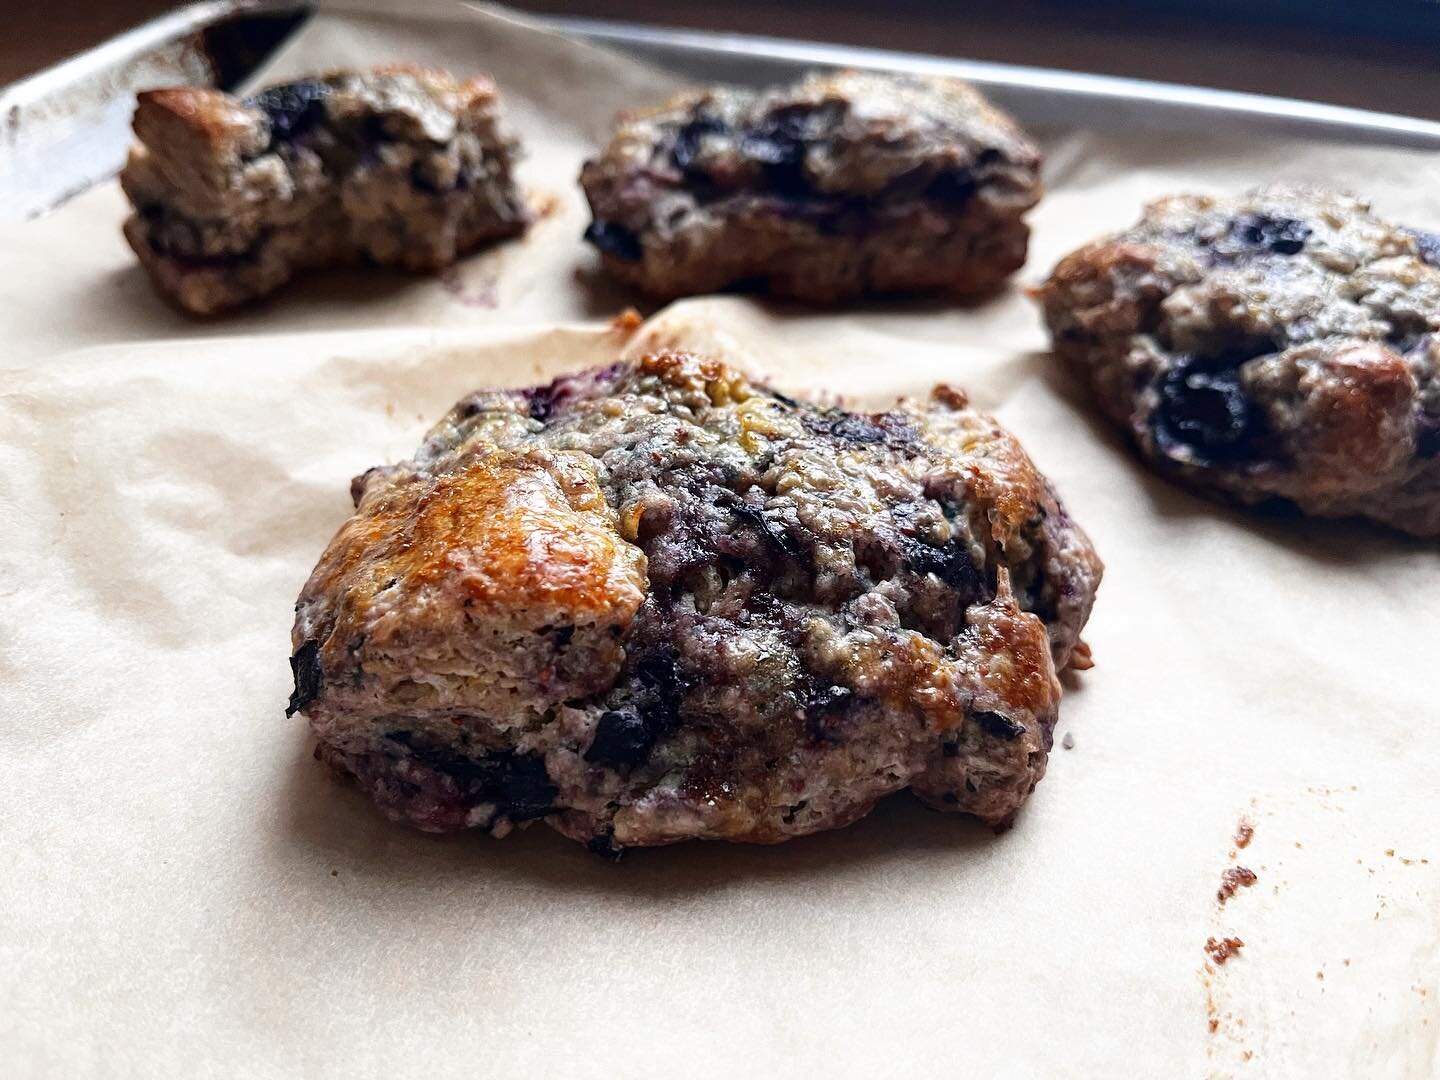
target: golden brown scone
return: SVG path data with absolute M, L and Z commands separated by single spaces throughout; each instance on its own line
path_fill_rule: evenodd
M 1136 227 L 1071 253 L 1038 291 L 1058 357 L 1089 384 L 1104 411 L 1124 427 L 1145 459 L 1184 482 L 1250 504 L 1282 499 L 1318 516 L 1364 516 L 1421 536 L 1440 536 L 1440 239 L 1385 222 L 1354 197 L 1315 191 L 1276 188 L 1227 199 L 1180 195 L 1152 204 Z
M 368 71 L 344 71 L 265 89 L 251 98 L 238 99 L 218 90 L 188 87 L 140 93 L 133 126 L 139 141 L 119 179 L 134 208 L 124 233 L 160 291 L 192 314 L 210 314 L 264 296 L 306 269 L 365 261 L 433 273 L 471 248 L 524 231 L 530 218 L 511 175 L 518 145 L 500 131 L 495 87 L 483 76 L 459 84 L 444 72 L 391 66 Z
M 666 353 L 518 391 L 482 391 L 458 403 L 407 463 L 369 471 L 353 485 L 357 509 L 323 555 L 296 606 L 291 711 L 303 711 L 320 740 L 319 756 L 359 779 L 389 816 L 432 830 L 477 827 L 500 833 L 535 818 L 605 853 L 697 837 L 769 843 L 855 821 L 883 795 L 908 787 L 930 803 L 999 824 L 1010 820 L 1044 772 L 1060 693 L 1055 672 L 1070 662 L 1100 579 L 1100 561 L 1013 437 L 951 390 L 871 416 L 799 403 L 747 380 L 719 361 Z
M 1016 124 L 959 79 L 845 71 L 818 75 L 760 93 L 725 88 L 685 94 L 656 109 L 625 114 L 606 148 L 585 165 L 580 178 L 595 217 L 585 236 L 601 253 L 607 271 L 657 297 L 670 298 L 752 283 L 775 295 L 826 305 L 874 293 L 926 291 L 965 295 L 992 291 L 1024 263 L 1029 236 L 1023 216 L 1041 197 L 1040 152 Z

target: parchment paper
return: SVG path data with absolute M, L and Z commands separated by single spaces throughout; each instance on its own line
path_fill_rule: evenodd
M 628 340 L 605 324 L 626 296 L 586 281 L 574 171 L 611 110 L 660 92 L 667 79 L 482 14 L 435 4 L 392 17 L 353 9 L 321 15 L 273 71 L 406 59 L 495 72 L 531 153 L 525 180 L 557 206 L 528 239 L 466 261 L 453 284 L 355 274 L 303 286 L 230 321 L 193 324 L 156 302 L 118 240 L 121 199 L 108 187 L 0 240 L 9 369 L 0 374 L 0 935 L 0 1074 L 24 1077 L 1317 1076 L 1431 1077 L 1440 1073 L 1440 823 L 1437 819 L 1437 549 L 1360 525 L 1257 518 L 1204 502 L 1149 475 L 1046 362 L 1036 313 L 1017 291 L 969 311 L 922 303 L 821 316 L 730 297 L 675 304 Z M 1000 835 L 897 796 L 853 828 L 767 849 L 695 844 L 628 855 L 612 866 L 540 827 L 506 838 L 424 836 L 390 824 L 314 762 L 302 723 L 284 718 L 292 600 L 348 506 L 349 476 L 406 454 L 441 410 L 478 384 L 527 382 L 659 344 L 724 350 L 796 392 L 839 393 L 864 406 L 953 381 L 1018 432 L 1109 564 L 1088 637 L 1099 666 L 1068 683 L 1051 769 L 1013 830 Z M 1384 213 L 1435 227 L 1440 161 L 1399 151 L 1050 132 L 1049 196 L 1036 213 L 1029 282 L 1074 244 L 1135 218 L 1141 200 L 1177 189 L 1223 190 L 1274 177 L 1318 179 L 1372 193 Z M 1239 862 L 1259 876 L 1222 907 L 1216 896 L 1222 871 Z M 1205 940 L 1232 935 L 1246 943 L 1223 967 L 1206 962 Z M 1255 837 L 1241 850 L 1232 837 L 1244 817 Z

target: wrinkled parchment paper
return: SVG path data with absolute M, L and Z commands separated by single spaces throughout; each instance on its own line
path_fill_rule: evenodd
M 668 79 L 480 12 L 436 3 L 391 16 L 353 7 L 321 15 L 266 73 L 405 59 L 494 72 L 530 152 L 524 178 L 547 212 L 530 237 L 467 260 L 446 283 L 356 272 L 313 281 L 228 321 L 188 322 L 155 299 L 118 238 L 122 201 L 109 185 L 0 238 L 6 338 L 0 400 L 0 1074 L 19 1077 L 1326 1076 L 1428 1077 L 1440 1074 L 1440 712 L 1435 697 L 1440 557 L 1435 548 L 1359 525 L 1255 518 L 1198 499 L 1149 475 L 1045 360 L 1037 316 L 1018 290 L 970 311 L 922 303 L 821 316 L 730 297 L 675 304 L 629 339 L 606 323 L 628 297 L 590 275 L 574 172 L 615 108 L 663 93 Z M 897 796 L 855 827 L 769 849 L 693 844 L 603 862 L 541 827 L 506 838 L 425 836 L 388 823 L 312 760 L 304 725 L 284 718 L 291 605 L 316 556 L 347 513 L 350 476 L 406 454 L 449 403 L 479 384 L 526 383 L 659 344 L 725 350 L 792 392 L 839 393 L 864 406 L 953 381 L 1017 431 L 1109 564 L 1088 637 L 1099 666 L 1068 683 L 1051 769 L 1015 828 L 1001 836 Z M 1049 132 L 1049 196 L 1036 213 L 1029 283 L 1080 240 L 1133 219 L 1142 200 L 1176 189 L 1228 190 L 1264 178 L 1313 178 L 1370 192 L 1385 213 L 1435 227 L 1440 160 L 1402 151 Z M 1215 895 L 1224 870 L 1241 863 L 1259 878 L 1222 906 Z M 1205 960 L 1209 937 L 1245 941 L 1223 967 Z M 1232 837 L 1243 818 L 1255 832 L 1242 850 Z

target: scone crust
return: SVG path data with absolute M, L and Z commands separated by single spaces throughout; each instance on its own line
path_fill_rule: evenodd
M 359 780 L 388 815 L 431 830 L 480 827 L 497 834 L 535 818 L 604 852 L 695 838 L 772 842 L 854 821 L 883 796 L 908 786 L 934 806 L 1008 822 L 1043 774 L 1060 698 L 1056 672 L 1073 657 L 1101 575 L 1100 560 L 1012 436 L 950 389 L 872 417 L 803 404 L 768 390 L 715 359 L 670 353 L 574 375 L 527 391 L 482 391 L 456 404 L 409 461 L 356 478 L 357 509 L 322 556 L 296 607 L 293 711 L 303 711 L 320 740 L 320 756 Z
M 1029 237 L 1022 216 L 1041 197 L 1040 152 L 1015 124 L 963 80 L 847 71 L 812 75 L 794 85 L 757 94 L 725 88 L 685 94 L 658 108 L 623 115 L 609 144 L 582 169 L 581 179 L 595 219 L 586 236 L 601 252 L 607 270 L 653 296 L 670 299 L 754 282 L 773 295 L 828 305 L 870 293 L 929 291 L 966 295 L 991 291 L 1023 264 Z
M 1136 227 L 1067 255 L 1036 295 L 1042 305 L 1056 355 L 1090 387 L 1103 410 L 1124 428 L 1144 458 L 1184 483 L 1248 504 L 1285 501 L 1318 516 L 1363 516 L 1420 536 L 1440 535 L 1440 274 L 1440 242 L 1432 235 L 1383 221 L 1360 198 L 1317 190 L 1269 187 L 1239 197 L 1175 196 L 1151 204 Z
M 511 174 L 518 145 L 500 128 L 495 85 L 484 76 L 458 82 L 442 71 L 394 65 L 366 71 L 341 71 L 267 89 L 245 100 L 208 88 L 172 88 L 140 93 L 133 124 L 138 141 L 119 180 L 134 209 L 123 231 L 159 290 L 187 311 L 202 315 L 237 306 L 271 292 L 304 270 L 362 261 L 433 273 L 479 245 L 524 231 L 530 216 Z

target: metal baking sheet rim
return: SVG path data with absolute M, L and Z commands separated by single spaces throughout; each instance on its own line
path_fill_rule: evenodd
M 756 84 L 785 77 L 803 68 L 834 67 L 955 75 L 971 80 L 1027 124 L 1057 128 L 1136 129 L 1202 132 L 1240 129 L 1255 135 L 1282 135 L 1440 151 L 1440 122 L 1306 101 L 1109 76 L 741 34 L 671 29 L 587 18 L 520 15 L 525 22 L 599 46 L 621 51 L 692 79 Z M 312 11 L 310 4 L 268 0 L 206 0 L 172 12 L 0 91 L 0 203 L 30 216 L 48 211 L 118 170 L 129 134 L 107 156 L 96 141 L 86 148 L 95 167 L 61 189 L 38 194 L 51 163 L 32 159 L 26 147 L 48 144 L 56 153 L 76 139 L 104 139 L 99 129 L 87 137 L 82 116 L 92 116 L 95 130 L 114 122 L 117 109 L 129 117 L 128 94 L 142 87 L 125 81 L 142 75 L 151 59 L 170 49 L 169 63 L 188 74 L 191 82 L 205 82 L 203 66 L 192 58 L 191 36 L 225 19 L 263 13 Z M 47 139 L 33 128 L 54 123 L 58 114 L 75 130 Z M 96 96 L 95 83 L 108 75 L 107 94 Z

